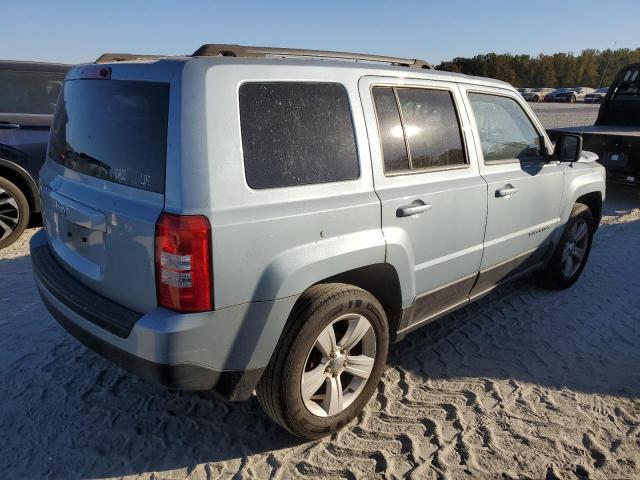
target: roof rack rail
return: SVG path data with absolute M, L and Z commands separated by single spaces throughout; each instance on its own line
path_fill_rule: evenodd
M 104 53 L 97 58 L 94 63 L 109 63 L 127 61 L 149 59 L 165 58 L 168 56 L 158 55 L 130 54 L 125 53 Z
M 340 59 L 387 63 L 394 65 L 418 68 L 435 69 L 431 64 L 423 60 L 375 55 L 344 52 L 301 49 L 279 48 L 233 45 L 235 44 L 204 44 L 191 55 L 195 57 L 204 56 L 256 57 L 279 56 L 312 57 Z

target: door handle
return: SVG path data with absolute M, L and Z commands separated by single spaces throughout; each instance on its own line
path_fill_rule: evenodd
M 499 198 L 502 197 L 508 197 L 518 192 L 518 189 L 510 184 L 508 184 L 503 187 L 496 190 L 495 192 L 495 196 Z
M 0 129 L 19 129 L 20 127 L 20 125 L 19 124 L 4 122 L 0 122 Z
M 400 207 L 396 211 L 396 217 L 405 217 L 417 215 L 425 212 L 432 209 L 432 204 L 427 204 L 421 200 L 416 200 L 410 204 Z

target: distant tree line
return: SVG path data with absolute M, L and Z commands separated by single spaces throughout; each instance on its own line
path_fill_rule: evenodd
M 564 87 L 585 86 L 597 88 L 602 80 L 602 86 L 608 86 L 619 69 L 626 64 L 640 62 L 640 48 L 630 49 L 603 50 L 587 49 L 576 55 L 572 53 L 557 53 L 550 55 L 541 54 L 537 56 L 489 53 L 477 55 L 471 58 L 457 58 L 440 63 L 436 69 L 499 79 L 518 87 Z

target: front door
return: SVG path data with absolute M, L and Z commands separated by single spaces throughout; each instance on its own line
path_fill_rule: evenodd
M 548 162 L 546 158 L 546 138 L 541 127 L 533 115 L 512 92 L 500 89 L 475 90 L 471 87 L 461 87 L 476 128 L 476 144 L 481 146 L 480 172 L 488 185 L 488 215 L 480 277 L 473 294 L 481 294 L 508 278 L 538 264 L 548 250 L 551 234 L 558 225 L 563 186 L 563 172 L 557 161 Z

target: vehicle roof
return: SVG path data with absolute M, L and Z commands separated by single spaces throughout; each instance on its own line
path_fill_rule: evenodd
M 8 60 L 0 60 L 0 70 L 22 71 L 39 72 L 44 72 L 65 73 L 73 66 L 71 65 L 59 63 L 39 62 Z
M 400 78 L 418 78 L 466 83 L 514 89 L 509 83 L 500 80 L 432 69 L 417 68 L 387 64 L 380 62 L 332 59 L 326 58 L 274 57 L 232 57 L 220 56 L 204 57 L 176 56 L 174 57 L 162 57 L 150 59 L 145 58 L 101 64 L 106 66 L 111 65 L 115 67 L 122 65 L 137 65 L 161 62 L 198 62 L 209 63 L 212 67 L 226 65 L 281 66 L 285 67 L 294 66 L 348 69 L 356 71 L 361 75 L 396 76 Z

